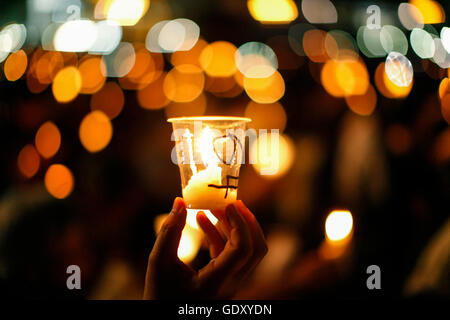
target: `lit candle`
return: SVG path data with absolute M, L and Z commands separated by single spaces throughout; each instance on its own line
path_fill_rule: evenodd
M 237 194 L 236 189 L 231 189 L 226 185 L 222 185 L 222 169 L 219 165 L 218 160 L 213 148 L 213 137 L 211 131 L 207 125 L 203 130 L 203 131 L 198 143 L 201 150 L 201 154 L 202 160 L 206 168 L 198 172 L 193 170 L 193 174 L 183 191 L 183 197 L 189 205 L 190 208 L 203 209 L 208 209 L 212 210 L 217 209 L 223 209 L 226 205 L 235 201 Z M 189 137 L 189 131 L 187 128 L 185 136 Z

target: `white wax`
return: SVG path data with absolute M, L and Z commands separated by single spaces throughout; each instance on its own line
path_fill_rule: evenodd
M 187 185 L 183 190 L 183 197 L 190 209 L 198 209 L 211 210 L 224 209 L 226 205 L 235 201 L 237 194 L 237 190 L 229 188 L 226 199 L 225 194 L 227 189 L 223 188 L 219 188 L 209 187 L 208 184 L 221 185 L 221 174 L 222 169 L 218 166 L 211 165 L 205 169 L 194 174 L 189 181 Z

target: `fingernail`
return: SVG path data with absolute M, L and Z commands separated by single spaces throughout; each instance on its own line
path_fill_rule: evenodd
M 235 227 L 236 226 L 234 218 L 237 213 L 236 209 L 234 204 L 231 204 L 226 207 L 226 215 L 228 223 L 233 227 Z

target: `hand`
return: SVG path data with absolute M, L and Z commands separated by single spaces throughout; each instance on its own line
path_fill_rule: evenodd
M 211 261 L 204 267 L 197 272 L 178 259 L 177 251 L 182 231 L 185 225 L 186 215 L 186 207 L 182 198 L 176 198 L 172 210 L 157 237 L 155 244 L 149 257 L 145 282 L 144 299 L 219 299 L 230 298 L 235 292 L 239 285 L 261 260 L 267 252 L 267 248 L 263 233 L 255 217 L 245 205 L 240 200 L 228 206 L 224 212 L 214 212 L 220 223 L 222 235 L 201 211 L 197 216 L 197 222 L 205 233 L 210 246 Z

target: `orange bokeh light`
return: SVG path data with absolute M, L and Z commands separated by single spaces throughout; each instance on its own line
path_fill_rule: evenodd
M 58 199 L 63 199 L 67 197 L 72 192 L 74 185 L 74 179 L 71 171 L 65 166 L 61 164 L 53 164 L 48 168 L 44 178 L 44 183 L 46 188 L 50 195 Z
M 207 100 L 204 94 L 202 93 L 195 99 L 193 101 L 184 103 L 172 102 L 166 106 L 165 111 L 167 118 L 177 117 L 184 116 L 199 116 L 204 115 L 206 110 L 207 104 Z
M 109 143 L 112 137 L 113 132 L 113 128 L 109 118 L 105 113 L 99 110 L 95 110 L 86 115 L 81 122 L 79 130 L 79 137 L 81 142 L 85 149 L 92 153 L 100 151 L 104 149 Z
M 103 86 L 106 80 L 105 76 L 102 73 L 102 64 L 105 64 L 100 57 L 94 56 L 89 56 L 81 60 L 79 67 L 79 71 L 81 76 L 82 82 L 80 93 L 85 94 L 92 94 L 100 90 Z
M 200 56 L 203 50 L 208 44 L 206 41 L 200 38 L 194 46 L 190 50 L 186 51 L 177 51 L 171 54 L 170 59 L 171 64 L 174 66 L 185 64 L 190 64 L 195 65 L 199 67 L 201 67 L 200 60 Z
M 29 144 L 22 148 L 18 155 L 17 163 L 19 171 L 27 178 L 30 178 L 36 174 L 39 169 L 40 164 L 40 160 L 39 155 L 34 146 Z
M 354 95 L 346 96 L 345 99 L 348 106 L 351 110 L 357 114 L 365 116 L 372 114 L 376 106 L 377 100 L 377 95 L 375 90 L 373 86 L 369 85 L 368 89 L 364 94 L 360 95 Z
M 190 102 L 199 96 L 203 90 L 205 82 L 205 77 L 201 69 L 194 65 L 180 65 L 175 67 L 170 71 L 167 74 L 164 80 L 163 89 L 166 96 L 169 100 L 176 102 Z
M 63 57 L 61 53 L 56 51 L 47 51 L 37 60 L 34 72 L 36 77 L 40 83 L 45 84 L 50 84 L 53 80 L 56 75 L 64 66 L 64 61 Z
M 442 79 L 442 80 L 440 83 L 438 92 L 440 99 L 444 99 L 443 98 L 446 94 L 450 94 L 450 79 L 446 77 L 447 78 Z
M 56 154 L 60 147 L 61 141 L 61 137 L 60 132 L 56 125 L 52 121 L 47 121 L 41 125 L 36 134 L 35 139 L 35 145 L 37 149 L 42 156 L 47 159 L 52 157 Z
M 282 105 L 278 102 L 267 104 L 262 104 L 250 101 L 246 108 L 245 113 L 245 117 L 251 118 L 253 120 L 249 123 L 249 127 L 257 129 L 279 129 L 281 133 L 285 129 L 287 118 L 286 113 Z
M 216 41 L 206 46 L 202 51 L 200 55 L 200 64 L 207 75 L 214 77 L 228 77 L 233 75 L 236 71 L 237 67 L 235 63 L 235 53 L 237 49 L 232 43 L 224 41 Z
M 28 61 L 26 53 L 22 50 L 20 50 L 10 54 L 4 64 L 4 73 L 7 80 L 11 81 L 15 81 L 21 78 L 25 71 L 26 70 Z
M 399 99 L 407 97 L 411 91 L 413 85 L 413 81 L 406 87 L 401 87 L 394 84 L 388 77 L 385 71 L 385 63 L 383 62 L 378 65 L 378 66 L 375 72 L 375 83 L 378 90 L 383 95 L 388 98 L 394 98 Z
M 141 107 L 145 109 L 159 109 L 167 105 L 170 101 L 164 93 L 163 86 L 164 80 L 166 75 L 165 73 L 156 80 L 137 92 L 137 99 Z
M 275 71 L 272 75 L 266 78 L 252 78 L 244 77 L 244 88 L 248 96 L 254 101 L 260 103 L 273 103 L 277 101 L 283 97 L 285 90 L 285 86 L 284 79 L 278 71 Z
M 306 55 L 314 62 L 325 62 L 329 58 L 326 51 L 325 42 L 326 37 L 327 33 L 325 31 L 317 29 L 311 29 L 304 33 L 303 40 L 303 48 Z
M 116 82 L 107 82 L 100 91 L 96 92 L 91 98 L 90 105 L 92 110 L 100 110 L 104 112 L 110 119 L 113 119 L 119 115 L 123 108 L 125 100 L 123 91 Z
M 446 122 L 450 124 L 450 93 L 447 93 L 441 100 L 441 112 L 443 117 Z

